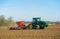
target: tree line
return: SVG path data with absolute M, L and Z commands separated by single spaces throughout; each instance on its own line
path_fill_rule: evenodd
M 12 16 L 10 16 L 7 20 L 4 15 L 0 15 L 0 26 L 14 26 L 15 24 L 15 23 Z

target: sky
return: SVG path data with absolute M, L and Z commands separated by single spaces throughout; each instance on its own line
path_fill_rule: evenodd
M 15 21 L 20 20 L 28 21 L 32 21 L 32 18 L 35 17 L 41 17 L 42 20 L 49 21 L 60 21 L 60 0 L 0 0 L 0 15 L 3 15 L 7 18 L 11 16 L 12 16 Z

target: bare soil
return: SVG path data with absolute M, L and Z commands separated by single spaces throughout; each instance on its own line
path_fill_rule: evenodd
M 8 27 L 0 27 L 0 39 L 60 39 L 60 24 L 54 24 L 50 26 L 42 30 L 43 29 L 37 30 L 8 30 Z

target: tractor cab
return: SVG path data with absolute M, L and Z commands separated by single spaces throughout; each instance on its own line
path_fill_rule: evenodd
M 41 22 L 41 18 L 33 18 L 33 22 L 32 23 L 37 25 L 40 20 Z
M 41 18 L 37 17 L 39 18 L 33 18 L 32 24 L 32 28 L 35 29 L 37 29 L 37 25 L 39 25 L 39 21 L 41 21 Z

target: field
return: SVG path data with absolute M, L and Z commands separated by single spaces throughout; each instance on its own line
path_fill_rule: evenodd
M 54 24 L 50 26 L 42 30 L 43 29 L 37 30 L 10 30 L 6 29 L 9 27 L 0 27 L 0 39 L 60 39 L 60 24 Z

